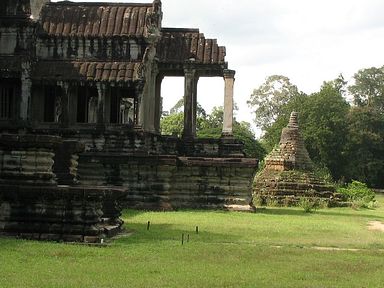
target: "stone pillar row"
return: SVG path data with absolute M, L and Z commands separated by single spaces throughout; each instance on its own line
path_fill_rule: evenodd
M 192 138 L 196 137 L 197 99 L 197 85 L 199 78 L 195 69 L 185 69 L 184 73 L 185 77 L 184 94 L 184 123 L 183 138 Z M 233 96 L 235 76 L 235 70 L 225 70 L 223 75 L 225 83 L 224 98 L 224 111 L 223 128 L 222 132 L 223 136 L 229 137 L 233 136 L 233 111 L 234 105 Z
M 161 96 L 161 85 L 164 75 L 160 75 L 158 70 L 154 69 L 146 83 L 139 83 L 136 88 L 138 109 L 137 121 L 136 125 L 142 129 L 149 132 L 159 132 L 160 128 Z M 184 121 L 183 138 L 192 138 L 196 137 L 197 114 L 197 86 L 199 78 L 195 69 L 188 68 L 184 70 Z M 224 98 L 224 103 L 223 136 L 233 136 L 233 110 L 234 104 L 233 99 L 234 81 L 235 71 L 231 70 L 225 70 L 223 75 L 225 83 Z M 22 93 L 20 104 L 20 118 L 23 120 L 28 120 L 31 100 L 31 92 L 32 82 L 30 78 L 30 65 L 24 62 L 22 77 Z M 67 128 L 69 124 L 70 95 L 72 91 L 70 84 L 66 82 L 58 82 L 57 85 L 61 87 L 63 91 L 61 106 L 61 125 Z M 98 98 L 97 101 L 97 124 L 104 127 L 105 121 L 105 111 L 107 87 L 104 83 L 97 83 Z

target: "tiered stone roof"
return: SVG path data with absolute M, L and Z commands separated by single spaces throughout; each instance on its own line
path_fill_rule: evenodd
M 33 78 L 40 80 L 45 80 L 52 79 L 52 77 L 56 77 L 66 81 L 72 81 L 77 80 L 101 82 L 123 82 L 134 81 L 140 79 L 140 70 L 142 66 L 141 62 L 101 62 L 73 61 L 69 62 L 63 61 L 45 61 L 43 62 L 38 62 L 35 66 Z
M 64 2 L 50 3 L 44 6 L 41 13 L 42 32 L 50 36 L 69 37 L 109 37 L 116 36 L 139 37 L 143 37 L 147 31 L 149 21 L 154 11 L 153 3 L 76 3 L 65 1 Z
M 204 34 L 199 32 L 199 29 L 168 28 L 163 28 L 161 31 L 162 36 L 158 46 L 158 57 L 160 62 L 175 63 L 183 63 L 191 59 L 198 64 L 224 64 L 226 51 L 225 47 L 217 45 L 217 39 L 211 39 L 205 38 Z

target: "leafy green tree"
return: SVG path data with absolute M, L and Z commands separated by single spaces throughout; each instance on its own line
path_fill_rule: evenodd
M 344 156 L 345 146 L 347 141 L 348 127 L 347 117 L 350 106 L 343 97 L 339 86 L 336 86 L 334 81 L 330 82 L 325 82 L 318 93 L 313 94 L 308 97 L 301 107 L 299 117 L 300 124 L 302 128 L 302 134 L 306 144 L 307 149 L 313 161 L 320 167 L 327 167 L 330 171 L 334 179 L 338 180 L 343 176 L 346 158 Z
M 349 125 L 348 142 L 346 152 L 346 156 L 348 160 L 348 165 L 346 171 L 346 177 L 348 181 L 357 180 L 367 183 L 370 187 L 384 187 L 384 115 L 373 108 L 368 106 L 363 107 L 353 107 L 348 115 Z
M 384 66 L 379 68 L 371 67 L 373 68 L 363 69 L 359 70 L 354 76 L 355 83 L 349 87 L 349 92 L 353 95 L 354 99 L 354 104 L 361 107 L 366 106 L 376 109 L 381 112 L 384 112 Z
M 264 131 L 271 127 L 274 122 L 284 113 L 285 107 L 292 99 L 302 94 L 298 89 L 296 85 L 293 85 L 287 77 L 280 75 L 274 75 L 267 77 L 266 81 L 251 94 L 250 99 L 247 103 L 254 110 L 255 116 L 255 124 Z
M 222 133 L 223 117 L 224 112 L 223 107 L 214 107 L 211 113 L 209 114 L 198 113 L 197 122 L 197 138 L 220 138 Z M 256 139 L 249 122 L 237 122 L 235 119 L 234 124 L 234 137 L 244 142 L 244 153 L 249 157 L 255 157 L 259 159 L 264 158 L 266 152 L 259 142 Z M 180 112 L 179 101 L 171 110 L 171 114 L 162 118 L 161 123 L 162 134 L 172 134 L 180 137 L 182 135 L 183 127 L 183 113 Z M 203 109 L 200 110 L 205 112 Z
M 349 139 L 347 148 L 348 166 L 346 177 L 349 180 L 356 179 L 375 187 L 384 187 L 384 112 L 384 66 L 379 68 L 373 67 L 359 70 L 354 76 L 354 84 L 349 87 L 349 92 L 353 95 L 355 107 L 352 107 L 348 116 L 349 124 Z
M 216 107 L 217 106 L 213 107 L 212 112 L 204 117 L 205 118 L 201 117 L 198 120 L 198 132 L 201 131 L 199 132 L 206 130 L 213 129 L 215 129 L 211 131 L 218 131 L 214 134 L 218 133 L 218 137 L 220 137 L 223 123 L 224 114 L 224 110 L 222 106 Z
M 171 114 L 162 118 L 160 124 L 162 134 L 167 135 L 174 135 L 179 137 L 182 135 L 184 124 L 184 117 L 183 112 L 179 112 L 177 113 Z
M 233 133 L 235 138 L 242 141 L 244 144 L 244 152 L 247 157 L 255 157 L 259 159 L 263 159 L 266 153 L 265 149 L 262 146 L 259 141 L 257 141 L 251 127 L 250 123 L 244 121 L 240 122 L 234 120 Z M 197 132 L 198 137 L 203 138 L 217 138 L 221 137 L 222 130 L 223 116 L 224 112 L 222 106 L 218 107 L 214 107 L 211 113 L 207 117 L 203 119 L 201 117 L 200 128 Z
M 300 115 L 306 102 L 308 100 L 308 96 L 302 93 L 292 98 L 289 102 L 285 104 L 276 120 L 267 128 L 265 130 L 261 140 L 265 149 L 269 152 L 279 143 L 282 129 L 287 125 L 291 112 L 294 111 L 299 112 L 299 116 Z
M 325 82 L 320 91 L 309 96 L 302 93 L 293 97 L 286 103 L 282 104 L 279 115 L 270 127 L 267 128 L 263 136 L 262 140 L 268 152 L 279 143 L 282 129 L 287 125 L 291 111 L 295 111 L 299 113 L 299 121 L 302 135 L 306 144 L 307 149 L 312 159 L 319 168 L 328 168 L 335 179 L 339 179 L 343 174 L 345 160 L 343 156 L 347 136 L 347 116 L 349 108 L 348 104 L 342 95 L 342 88 L 345 86 L 340 84 L 339 77 L 337 81 Z
M 169 115 L 163 115 L 160 124 L 162 134 L 169 135 L 181 136 L 183 131 L 184 123 L 184 116 L 183 111 L 184 101 L 182 97 L 170 110 Z M 197 107 L 197 128 L 198 130 L 202 119 L 208 116 L 206 112 L 198 102 Z
M 182 97 L 170 110 L 170 115 L 178 113 L 183 112 L 184 104 L 184 100 Z M 206 117 L 207 115 L 206 111 L 203 108 L 198 102 L 197 105 L 197 116 Z
M 239 122 L 235 121 L 234 126 L 233 132 L 235 138 L 241 140 L 244 144 L 244 153 L 245 153 L 247 157 L 253 157 L 258 159 L 261 160 L 265 157 L 266 153 L 266 151 L 260 142 L 255 139 L 255 135 L 253 131 L 252 130 L 250 123 L 245 121 Z

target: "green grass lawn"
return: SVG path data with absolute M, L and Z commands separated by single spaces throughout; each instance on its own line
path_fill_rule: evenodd
M 299 208 L 269 208 L 253 213 L 242 213 L 215 211 L 210 212 L 199 211 L 157 212 L 124 211 L 125 228 L 133 233 L 121 236 L 104 247 L 98 247 L 6 239 L 0 239 L 0 287 L 204 287 L 384 287 L 384 232 L 367 230 L 367 221 L 378 220 L 384 222 L 384 197 L 378 197 L 380 207 L 373 210 L 354 210 L 347 208 L 322 209 L 308 215 Z M 189 236 L 189 242 L 181 244 L 182 233 Z M 147 232 L 147 221 L 151 222 L 150 230 Z M 199 226 L 199 234 L 195 233 L 195 226 Z

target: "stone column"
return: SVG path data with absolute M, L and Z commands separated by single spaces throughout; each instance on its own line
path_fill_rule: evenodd
M 234 106 L 233 97 L 234 81 L 235 71 L 233 70 L 225 70 L 224 73 L 225 88 L 224 97 L 224 107 L 223 126 L 222 135 L 225 136 L 233 136 L 233 108 Z
M 193 135 L 196 136 L 197 122 L 197 87 L 199 78 L 195 75 L 195 77 L 193 83 L 193 89 L 192 108 L 193 108 L 192 115 L 192 127 Z
M 160 122 L 162 110 L 162 106 L 161 89 L 161 84 L 164 77 L 163 75 L 157 75 L 156 79 L 155 90 L 155 131 L 156 133 L 160 133 Z
M 157 66 L 153 66 L 151 70 L 150 77 L 149 81 L 147 81 L 144 94 L 146 98 L 144 102 L 145 109 L 144 126 L 144 130 L 153 133 L 157 132 L 156 131 L 155 126 L 157 106 L 156 108 L 156 88 L 158 72 Z
M 183 138 L 194 138 L 196 135 L 196 107 L 197 103 L 195 103 L 197 98 L 196 92 L 197 84 L 196 75 L 196 71 L 192 69 L 185 69 L 184 73 L 185 77 L 184 88 L 184 121 Z
M 140 81 L 136 86 L 135 90 L 137 99 L 137 103 L 136 112 L 137 113 L 136 118 L 135 128 L 138 129 L 142 130 L 143 129 L 145 113 L 145 104 L 143 100 L 144 82 L 142 81 Z
M 105 108 L 106 94 L 107 88 L 104 84 L 98 83 L 97 84 L 98 97 L 97 110 L 97 126 L 102 127 L 106 126 L 105 125 Z
M 65 128 L 69 126 L 69 98 L 70 88 L 70 84 L 66 82 L 61 82 L 61 81 L 57 83 L 57 86 L 61 87 L 62 91 L 61 92 L 61 112 L 60 123 L 59 123 L 61 127 Z
M 30 76 L 30 63 L 28 62 L 23 62 L 22 65 L 21 86 L 21 99 L 19 105 L 19 118 L 23 120 L 28 120 L 30 117 L 29 112 L 30 114 L 31 96 L 32 82 Z

